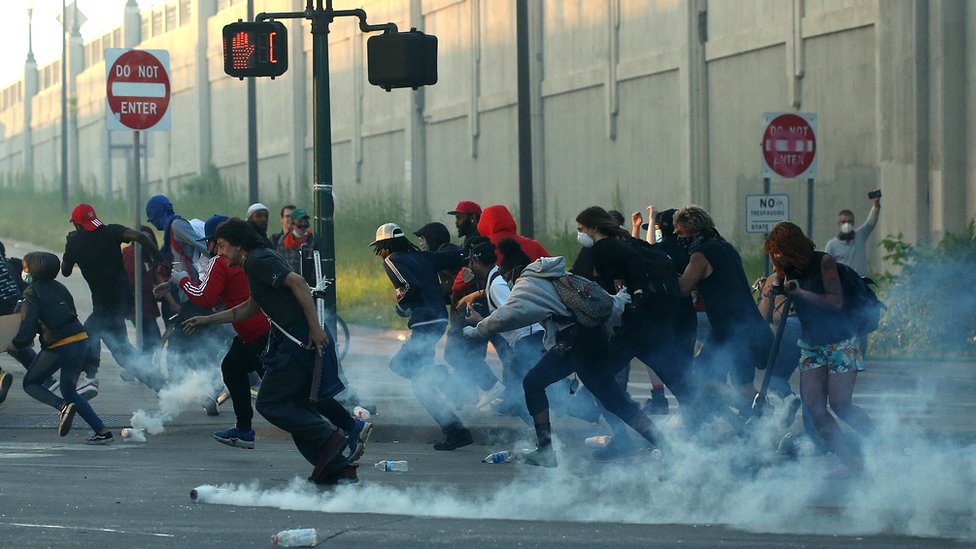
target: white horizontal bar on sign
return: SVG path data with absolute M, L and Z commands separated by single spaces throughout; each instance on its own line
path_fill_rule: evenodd
M 116 97 L 162 98 L 166 96 L 166 86 L 161 83 L 120 82 L 112 82 L 112 94 Z

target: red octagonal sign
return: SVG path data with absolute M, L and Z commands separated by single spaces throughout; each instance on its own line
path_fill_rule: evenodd
M 766 123 L 761 145 L 763 157 L 763 177 L 769 177 L 775 174 L 784 178 L 802 178 L 811 179 L 815 177 L 816 160 L 816 115 L 807 113 L 768 113 L 763 117 Z
M 114 50 L 121 53 L 112 63 L 107 50 L 106 55 L 107 71 L 106 95 L 109 109 L 108 118 L 109 129 L 154 130 L 169 130 L 167 113 L 170 99 L 170 82 L 168 74 L 168 52 L 144 50 Z

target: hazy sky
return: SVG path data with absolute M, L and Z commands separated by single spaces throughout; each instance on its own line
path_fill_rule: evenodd
M 2 0 L 5 16 L 4 31 L 0 36 L 0 42 L 6 54 L 0 57 L 0 90 L 22 78 L 28 47 L 28 29 L 27 8 L 33 5 L 33 48 L 38 67 L 42 67 L 61 57 L 61 27 L 57 18 L 61 10 L 61 0 Z M 89 19 L 80 29 L 83 38 L 86 42 L 121 24 L 126 0 L 77 0 L 79 10 Z M 165 3 L 165 0 L 138 0 L 141 10 Z

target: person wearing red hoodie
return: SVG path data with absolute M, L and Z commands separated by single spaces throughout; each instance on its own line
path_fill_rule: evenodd
M 534 261 L 542 257 L 550 257 L 551 255 L 545 247 L 537 241 L 517 234 L 517 225 L 509 209 L 503 205 L 491 205 L 484 209 L 481 213 L 477 228 L 479 234 L 487 238 L 497 247 L 501 241 L 507 238 L 513 238 L 519 243 L 524 253 L 529 257 L 530 261 Z M 477 290 L 462 297 L 458 302 L 457 309 L 462 312 L 473 303 L 484 298 L 485 294 L 484 290 Z M 505 371 L 503 377 L 506 386 L 522 382 L 518 376 L 513 376 L 511 372 Z M 500 386 L 493 389 L 488 396 L 495 397 L 501 396 L 505 391 L 505 386 Z M 500 266 L 504 258 L 503 253 L 499 250 L 496 264 Z
M 253 413 L 251 398 L 249 374 L 253 371 L 262 377 L 264 373 L 260 357 L 267 345 L 271 326 L 266 316 L 260 312 L 233 324 L 236 334 L 221 363 L 222 378 L 230 394 L 236 418 L 236 425 L 223 431 L 215 432 L 213 436 L 217 441 L 230 446 L 254 449 Z M 231 267 L 224 256 L 215 255 L 201 274 L 199 283 L 195 285 L 189 276 L 175 277 L 170 281 L 178 285 L 193 304 L 205 310 L 209 310 L 222 303 L 227 310 L 247 301 L 250 295 L 246 274 L 241 267 Z M 204 239 L 213 254 L 216 244 L 214 236 L 219 226 L 229 218 L 222 215 L 213 215 L 206 222 Z M 166 282 L 156 287 L 161 291 L 168 291 Z

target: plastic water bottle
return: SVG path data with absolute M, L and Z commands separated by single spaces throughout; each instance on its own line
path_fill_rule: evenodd
M 507 463 L 513 461 L 513 452 L 509 450 L 505 450 L 492 453 L 482 459 L 482 463 L 489 463 L 494 464 Z
M 404 472 L 408 471 L 408 461 L 403 461 L 386 460 L 375 463 L 375 468 L 379 470 L 390 472 Z
M 285 530 L 271 536 L 271 544 L 285 547 L 314 547 L 317 543 L 317 531 L 313 528 L 308 529 L 297 529 Z
M 585 439 L 584 443 L 587 448 L 591 448 L 596 449 L 603 448 L 609 445 L 612 441 L 613 436 L 609 435 L 603 435 L 601 436 L 595 436 L 589 437 Z
M 507 463 L 512 461 L 513 455 L 511 451 L 506 450 L 492 453 L 482 459 L 482 463 L 489 463 L 494 464 Z
M 370 412 L 366 409 L 360 406 L 356 406 L 353 411 L 353 416 L 364 421 L 368 421 L 371 417 Z

